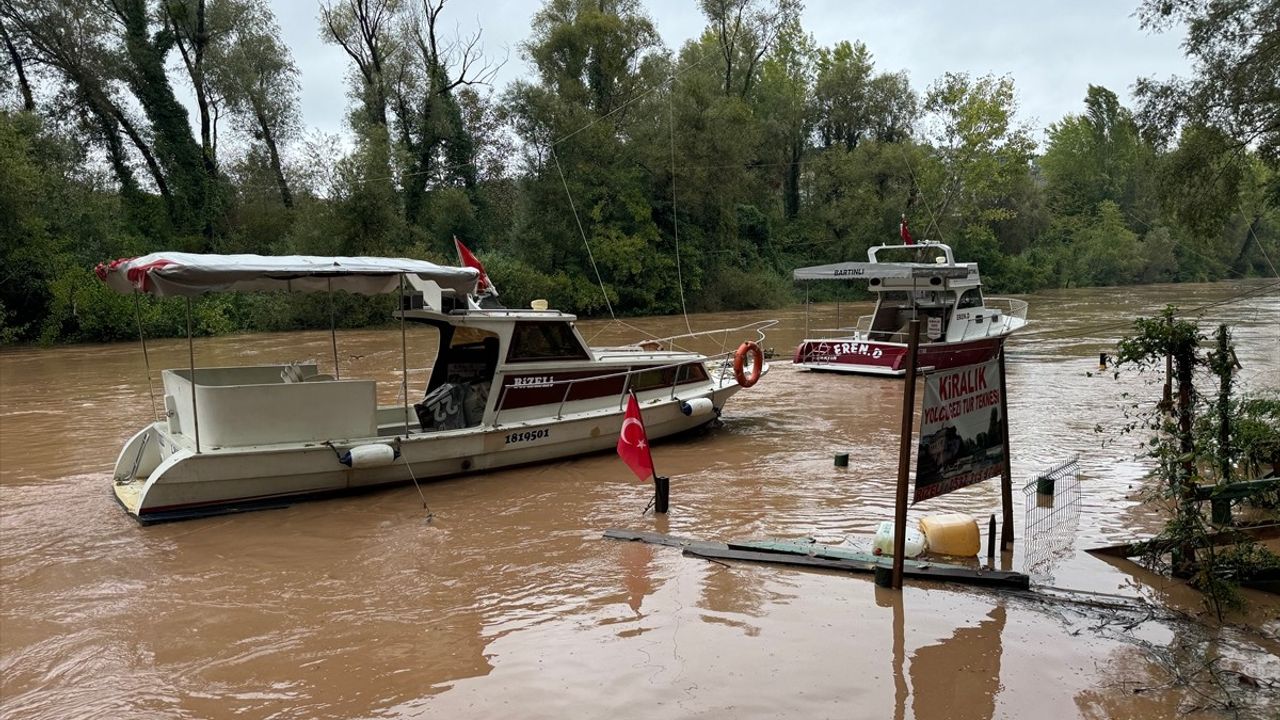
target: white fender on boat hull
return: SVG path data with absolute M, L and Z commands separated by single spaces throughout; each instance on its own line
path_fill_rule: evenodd
M 692 417 L 703 417 L 712 414 L 715 409 L 713 402 L 710 398 L 694 398 L 681 403 L 680 410 L 684 415 Z

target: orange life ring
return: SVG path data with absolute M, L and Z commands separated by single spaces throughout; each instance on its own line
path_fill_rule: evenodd
M 742 388 L 749 388 L 756 384 L 760 377 L 763 364 L 763 354 L 758 344 L 752 341 L 746 341 L 741 344 L 735 354 L 733 367 L 735 379 Z M 745 358 L 749 353 L 752 357 L 753 363 L 751 375 L 747 375 L 744 371 Z

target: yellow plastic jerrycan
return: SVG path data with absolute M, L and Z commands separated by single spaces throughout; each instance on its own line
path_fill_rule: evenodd
M 946 514 L 924 517 L 919 522 L 919 527 L 927 539 L 928 548 L 933 553 L 947 555 L 969 557 L 975 556 L 980 552 L 981 546 L 978 523 L 973 517 L 962 514 Z

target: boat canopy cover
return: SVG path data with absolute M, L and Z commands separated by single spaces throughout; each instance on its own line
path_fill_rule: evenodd
M 826 279 L 849 280 L 860 280 L 876 278 L 885 279 L 905 279 L 931 277 L 935 276 L 952 279 L 967 278 L 972 270 L 971 265 L 938 265 L 922 263 L 845 262 L 833 264 L 807 267 L 794 270 L 794 280 L 817 280 Z
M 273 291 L 321 292 L 337 289 L 367 295 L 398 292 L 401 275 L 415 276 L 461 295 L 474 292 L 478 276 L 476 269 L 441 266 L 430 262 L 407 258 L 231 255 L 159 252 L 135 258 L 125 258 L 98 265 L 94 272 L 110 287 L 124 295 L 139 291 L 161 297 L 189 297 L 212 292 Z

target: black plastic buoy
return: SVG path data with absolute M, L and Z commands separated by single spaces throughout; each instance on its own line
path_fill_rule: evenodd
M 891 566 L 877 564 L 874 573 L 874 581 L 877 586 L 888 588 L 892 586 L 892 579 L 893 575 Z
M 993 561 L 995 553 L 995 537 L 996 523 L 994 514 L 991 514 L 988 527 L 988 557 L 989 561 Z
M 664 514 L 668 513 L 669 503 L 669 493 L 670 487 L 669 482 L 669 478 L 665 476 L 655 476 L 654 480 L 655 484 L 655 513 Z
M 1055 479 L 1051 476 L 1043 475 L 1036 478 L 1036 488 L 1037 494 L 1044 495 L 1053 495 L 1055 491 Z
M 837 453 L 834 457 L 834 463 L 835 467 L 847 467 L 849 462 L 849 453 Z

